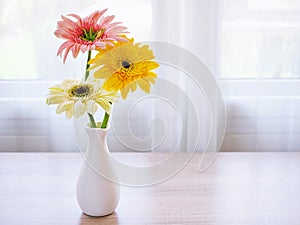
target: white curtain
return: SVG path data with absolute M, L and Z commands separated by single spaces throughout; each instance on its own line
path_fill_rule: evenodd
M 0 151 L 76 151 L 72 121 L 65 120 L 64 115 L 55 115 L 55 108 L 44 105 L 48 87 L 66 77 L 79 77 L 83 74 L 86 55 L 74 60 L 70 58 L 64 66 L 61 59 L 56 57 L 57 48 L 63 42 L 54 37 L 53 33 L 60 15 L 70 13 L 76 13 L 84 16 L 98 9 L 109 8 L 108 14 L 115 14 L 118 21 L 123 21 L 137 41 L 157 40 L 175 44 L 196 54 L 209 68 L 217 79 L 223 93 L 227 108 L 227 130 L 221 151 L 300 151 L 300 87 L 299 83 L 300 71 L 300 0 L 161 0 L 121 0 L 96 2 L 92 0 L 67 2 L 55 0 L 48 3 L 43 0 L 14 0 L 8 1 L 0 0 L 0 26 L 1 30 L 0 37 L 0 109 Z M 137 136 L 150 135 L 143 129 L 145 119 L 150 120 L 159 116 L 163 118 L 168 128 L 166 135 L 170 137 L 160 149 L 172 149 L 175 141 L 182 135 L 188 135 L 189 126 L 193 126 L 188 105 L 181 121 L 187 132 L 183 134 L 175 131 L 179 125 L 175 112 L 166 104 L 153 102 L 137 109 L 145 117 L 133 117 L 128 119 L 136 123 L 135 132 Z M 178 70 L 161 67 L 158 76 L 171 80 L 188 93 L 200 113 L 201 134 L 197 149 L 202 150 L 208 138 L 207 130 L 202 128 L 209 125 L 205 99 Z M 186 97 L 178 96 L 177 100 L 184 108 L 186 105 Z M 121 149 L 121 145 L 111 136 L 111 143 Z
M 300 98 L 300 79 L 300 4 L 300 0 L 278 0 L 274 1 L 266 0 L 245 0 L 241 1 L 229 0 L 221 0 L 220 5 L 220 31 L 219 36 L 220 40 L 218 74 L 227 100 L 228 112 L 228 128 L 223 150 L 246 151 L 300 151 Z
M 152 0 L 153 24 L 152 22 L 153 39 L 157 41 L 161 41 L 177 45 L 195 55 L 215 74 L 215 44 L 217 40 L 217 17 L 218 13 L 213 11 L 217 5 L 217 1 L 201 1 L 191 0 L 187 1 L 179 0 L 166 0 L 162 1 L 156 0 Z M 210 76 L 210 74 L 203 74 L 199 73 L 191 74 L 187 74 L 181 71 L 168 68 L 160 72 L 160 76 L 167 79 L 182 88 L 185 95 L 181 95 L 177 97 L 177 104 L 183 108 L 181 118 L 172 118 L 167 127 L 167 136 L 171 136 L 173 143 L 182 138 L 184 140 L 181 144 L 180 148 L 186 151 L 201 151 L 206 149 L 210 135 L 210 129 L 214 129 L 210 110 L 210 106 L 207 101 L 207 97 L 203 91 L 202 87 L 197 86 L 192 78 L 199 78 L 199 76 Z M 182 133 L 172 134 L 171 124 L 178 122 L 180 120 L 183 126 Z M 193 147 L 192 140 L 194 132 L 198 128 L 199 139 L 197 145 Z M 189 64 L 188 59 L 178 55 L 179 60 L 184 63 Z M 216 146 L 209 146 L 208 151 L 214 152 L 218 150 Z M 154 111 L 164 112 L 163 107 L 154 107 Z M 198 117 L 191 113 L 194 106 Z M 202 65 L 190 65 L 193 67 L 202 67 Z M 219 144 L 216 140 L 212 140 L 215 145 Z M 173 150 L 169 144 L 167 150 Z M 192 101 L 188 104 L 188 97 Z M 210 84 L 200 84 L 206 86 Z
M 299 80 L 300 76 L 300 0 L 214 0 L 210 1 L 204 0 L 167 0 L 161 1 L 153 0 L 153 28 L 156 40 L 161 40 L 177 44 L 197 54 L 209 67 L 218 81 L 223 93 L 227 108 L 227 129 L 224 142 L 221 151 L 300 151 L 300 104 L 299 100 L 300 88 Z

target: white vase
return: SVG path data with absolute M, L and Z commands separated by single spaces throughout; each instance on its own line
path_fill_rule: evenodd
M 85 159 L 82 165 L 78 176 L 76 193 L 79 206 L 84 213 L 90 216 L 103 216 L 111 214 L 116 208 L 118 204 L 120 195 L 120 187 L 118 183 L 118 177 L 116 171 L 113 167 L 107 144 L 107 137 L 108 129 L 93 128 L 85 127 L 88 137 L 88 142 L 87 149 L 85 153 Z

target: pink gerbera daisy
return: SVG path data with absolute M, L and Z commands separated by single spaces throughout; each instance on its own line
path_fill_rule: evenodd
M 76 58 L 80 50 L 83 54 L 86 51 L 94 50 L 97 48 L 104 48 L 108 45 L 112 45 L 112 41 L 126 41 L 128 40 L 120 36 L 121 34 L 128 33 L 126 30 L 127 28 L 123 26 L 119 26 L 122 22 L 112 22 L 115 16 L 103 16 L 107 9 L 101 11 L 97 11 L 90 15 L 82 19 L 81 17 L 75 14 L 70 14 L 66 16 L 72 17 L 78 21 L 74 21 L 64 16 L 61 15 L 62 21 L 58 21 L 57 26 L 57 30 L 53 33 L 59 38 L 68 40 L 62 44 L 58 50 L 57 55 L 62 56 L 63 51 L 65 51 L 64 54 L 63 62 L 65 62 L 70 49 L 74 58 Z

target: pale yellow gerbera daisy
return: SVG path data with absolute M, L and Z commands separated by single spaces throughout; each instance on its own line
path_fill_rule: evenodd
M 104 50 L 99 50 L 99 53 L 88 63 L 91 64 L 90 70 L 98 68 L 94 74 L 95 78 L 105 79 L 103 86 L 107 91 L 120 91 L 123 99 L 126 99 L 129 91 L 134 92 L 138 86 L 144 91 L 148 93 L 150 92 L 151 83 L 155 83 L 155 79 L 157 75 L 151 71 L 160 66 L 157 62 L 153 61 L 154 57 L 152 50 L 150 50 L 148 45 L 134 44 L 133 39 L 128 39 L 128 43 L 115 42 L 113 47 L 109 46 Z
M 77 80 L 67 79 L 61 83 L 49 88 L 49 93 L 45 102 L 49 105 L 54 104 L 58 104 L 56 109 L 56 113 L 59 114 L 65 112 L 66 114 L 66 118 L 71 118 L 73 115 L 77 118 L 81 116 L 86 112 L 93 115 L 98 110 L 98 105 L 102 108 L 110 115 L 111 104 L 110 103 L 115 101 L 118 96 L 118 92 L 107 92 L 101 88 L 102 84 L 103 83 L 90 81 L 90 80 L 83 82 Z

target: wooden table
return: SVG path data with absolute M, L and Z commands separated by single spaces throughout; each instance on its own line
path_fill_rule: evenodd
M 121 187 L 121 199 L 118 207 L 112 215 L 100 218 L 93 218 L 82 214 L 77 204 L 75 196 L 75 187 L 76 179 L 82 159 L 78 153 L 0 153 L 0 225 L 35 225 L 52 224 L 71 225 L 121 224 L 132 225 L 155 224 L 214 225 L 300 225 L 300 153 L 220 153 L 215 162 L 205 173 L 198 173 L 199 154 L 196 154 L 189 164 L 178 174 L 164 183 L 144 188 L 137 188 Z M 134 160 L 135 155 L 131 153 L 118 153 L 117 157 L 129 157 Z

